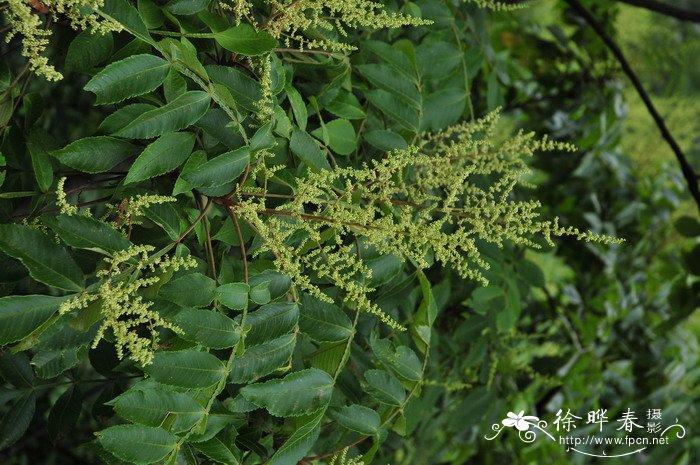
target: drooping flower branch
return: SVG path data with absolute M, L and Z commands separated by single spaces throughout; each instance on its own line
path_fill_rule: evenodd
M 375 315 L 394 328 L 402 329 L 401 325 L 383 312 L 368 296 L 374 290 L 365 284 L 371 279 L 371 270 L 365 262 L 355 254 L 355 239 L 359 238 L 383 255 L 393 255 L 420 268 L 428 268 L 434 261 L 455 270 L 463 277 L 488 285 L 484 272 L 489 266 L 478 246 L 481 241 L 502 247 L 506 241 L 519 245 L 539 248 L 534 239 L 538 234 L 551 244 L 553 236 L 571 235 L 581 240 L 616 244 L 621 240 L 569 227 L 561 227 L 557 220 L 540 219 L 540 202 L 533 200 L 519 200 L 515 189 L 529 172 L 526 158 L 537 151 L 572 150 L 573 146 L 521 133 L 497 145 L 494 141 L 494 129 L 499 113 L 492 113 L 483 119 L 458 125 L 424 138 L 413 146 L 391 152 L 384 158 L 358 168 L 339 168 L 312 173 L 298 180 L 289 201 L 273 208 L 269 206 L 264 189 L 254 192 L 235 191 L 232 196 L 217 201 L 232 209 L 255 229 L 262 239 L 262 245 L 255 254 L 271 252 L 278 268 L 290 276 L 298 286 L 322 299 L 330 300 L 309 276 L 321 278 L 344 291 L 347 303 Z

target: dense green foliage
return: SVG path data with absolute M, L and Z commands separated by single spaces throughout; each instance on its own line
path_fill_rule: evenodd
M 521 9 L 490 1 L 233 0 L 218 2 L 203 0 L 60 0 L 44 2 L 3 1 L 9 35 L 0 76 L 0 344 L 0 463 L 329 464 L 588 463 L 557 444 L 489 442 L 483 436 L 511 410 L 551 417 L 561 408 L 582 412 L 603 407 L 615 416 L 628 408 L 660 408 L 691 430 L 683 441 L 643 452 L 642 458 L 665 464 L 686 464 L 700 448 L 691 420 L 698 416 L 698 331 L 700 227 L 673 159 L 628 151 L 661 144 L 658 139 L 626 136 L 627 98 L 635 131 L 646 123 L 600 39 L 562 1 L 540 1 Z M 656 97 L 689 102 L 700 89 L 697 69 L 683 70 L 666 81 L 647 68 L 660 59 L 626 31 L 624 46 L 647 50 L 634 61 Z M 585 3 L 613 34 L 618 8 L 603 0 Z M 688 27 L 678 63 L 697 56 L 700 33 Z M 681 141 L 698 168 L 697 134 Z M 676 23 L 669 19 L 644 34 L 661 34 Z M 656 163 L 653 173 L 637 168 L 651 159 Z

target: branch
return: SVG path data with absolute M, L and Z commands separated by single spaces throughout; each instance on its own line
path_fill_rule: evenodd
M 617 0 L 618 2 L 646 9 L 663 15 L 670 16 L 682 21 L 700 23 L 700 11 L 687 10 L 655 0 Z
M 645 90 L 640 80 L 633 70 L 623 54 L 621 50 L 611 37 L 607 34 L 603 27 L 581 3 L 577 0 L 565 0 L 595 31 L 600 38 L 601 38 L 620 64 L 624 72 L 630 80 L 647 108 L 664 138 L 675 155 L 687 184 L 691 195 L 700 210 L 700 191 L 698 183 L 698 176 L 668 129 L 664 121 L 653 104 L 650 97 Z

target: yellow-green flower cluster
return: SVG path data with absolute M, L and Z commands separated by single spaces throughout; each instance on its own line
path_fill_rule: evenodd
M 150 309 L 154 302 L 145 301 L 139 293 L 144 288 L 155 284 L 160 280 L 162 273 L 195 267 L 197 262 L 191 257 L 182 257 L 170 256 L 153 258 L 148 255 L 155 249 L 149 245 L 138 245 L 116 253 L 111 258 L 105 259 L 107 267 L 96 274 L 103 280 L 95 293 L 83 292 L 62 303 L 59 309 L 59 314 L 65 314 L 77 309 L 85 308 L 93 302 L 99 302 L 103 319 L 93 342 L 93 348 L 97 345 L 107 331 L 111 330 L 114 336 L 117 355 L 121 360 L 127 353 L 132 360 L 143 365 L 150 365 L 159 342 L 159 329 L 164 328 L 178 332 L 179 329 L 163 319 L 158 312 Z M 154 275 L 144 277 L 149 272 Z
M 266 55 L 260 59 L 259 70 L 260 81 L 261 97 L 256 103 L 257 111 L 257 119 L 262 122 L 269 121 L 273 113 L 272 106 L 274 99 L 273 97 L 271 72 L 272 68 L 270 55 Z
M 238 23 L 244 18 L 250 18 L 252 23 L 252 17 L 251 12 L 252 6 L 249 0 L 226 0 L 219 2 L 219 6 L 224 10 L 229 11 L 234 14 L 233 15 L 235 19 Z
M 485 8 L 490 9 L 494 11 L 511 11 L 525 8 L 528 6 L 526 2 L 518 3 L 508 3 L 502 2 L 495 0 L 463 0 L 465 1 L 474 3 L 481 8 Z
M 493 113 L 483 119 L 458 125 L 424 138 L 409 148 L 392 152 L 385 157 L 361 168 L 339 168 L 312 173 L 298 180 L 293 199 L 273 209 L 267 208 L 264 197 L 239 199 L 235 207 L 241 216 L 258 230 L 264 243 L 258 252 L 272 251 L 279 269 L 291 276 L 295 283 L 321 299 L 326 297 L 308 277 L 309 273 L 324 279 L 345 292 L 345 298 L 359 309 L 379 316 L 385 322 L 398 330 L 402 327 L 370 301 L 368 294 L 373 290 L 362 283 L 372 277 L 367 266 L 354 252 L 354 240 L 359 237 L 383 255 L 392 254 L 422 269 L 436 262 L 456 270 L 462 277 L 489 284 L 483 272 L 490 267 L 478 247 L 480 240 L 502 247 L 505 242 L 537 248 L 536 235 L 552 243 L 552 236 L 571 235 L 583 240 L 610 243 L 621 242 L 616 239 L 559 225 L 558 220 L 544 220 L 539 217 L 540 202 L 533 200 L 520 200 L 515 188 L 529 171 L 525 158 L 537 151 L 574 150 L 571 145 L 537 138 L 532 134 L 520 133 L 498 144 L 493 143 L 498 113 Z
M 22 55 L 28 59 L 30 70 L 50 80 L 60 80 L 62 76 L 48 61 L 42 54 L 48 46 L 51 31 L 45 27 L 40 13 L 50 13 L 68 18 L 73 28 L 78 29 L 91 29 L 97 33 L 120 30 L 121 26 L 113 22 L 101 20 L 93 11 L 104 4 L 104 0 L 43 0 L 39 2 L 31 3 L 25 0 L 2 0 L 6 5 L 5 11 L 11 28 L 5 38 L 7 43 L 16 35 L 22 36 Z M 33 4 L 38 10 L 34 11 Z
M 317 35 L 336 33 L 341 36 L 347 36 L 347 29 L 360 27 L 373 29 L 384 28 L 395 28 L 407 26 L 429 24 L 429 21 L 399 13 L 387 12 L 381 3 L 369 0 L 267 0 L 272 12 L 264 26 L 271 35 L 284 41 L 287 46 L 294 44 L 302 48 L 319 48 L 333 51 L 354 50 L 352 46 L 325 37 L 309 38 L 307 33 L 315 30 Z
M 359 457 L 351 458 L 346 457 L 350 448 L 346 447 L 338 454 L 334 455 L 329 465 L 364 465 L 364 461 Z
M 58 180 L 56 191 L 56 205 L 60 208 L 60 213 L 70 216 L 78 213 L 78 208 L 75 206 L 68 203 L 66 193 L 64 189 L 65 182 L 67 178 L 63 177 Z
M 116 222 L 116 227 L 121 227 L 125 226 L 130 227 L 141 223 L 139 218 L 144 215 L 144 209 L 145 209 L 152 205 L 175 202 L 177 201 L 176 197 L 151 194 L 147 195 L 138 195 L 122 201 L 120 208 L 120 215 Z
M 253 227 L 263 240 L 261 247 L 256 250 L 256 255 L 266 252 L 272 252 L 277 268 L 291 277 L 295 284 L 321 300 L 331 303 L 335 302 L 322 292 L 320 288 L 311 282 L 309 272 L 329 281 L 345 292 L 345 299 L 348 304 L 358 309 L 375 315 L 386 324 L 397 330 L 406 329 L 385 313 L 367 297 L 373 289 L 361 283 L 371 277 L 371 271 L 355 253 L 355 244 L 345 245 L 340 244 L 320 245 L 322 240 L 319 224 L 312 221 L 308 222 L 303 219 L 294 221 L 284 216 L 273 216 L 264 221 L 259 210 L 265 210 L 264 200 L 251 202 L 242 202 L 237 208 L 237 212 Z M 307 234 L 307 238 L 301 245 L 294 247 L 288 245 L 288 241 L 301 230 Z

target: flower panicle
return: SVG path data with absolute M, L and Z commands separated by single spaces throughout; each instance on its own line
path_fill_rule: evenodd
M 512 11 L 526 8 L 528 7 L 527 3 L 508 3 L 496 0 L 464 0 L 462 1 L 474 3 L 480 8 L 489 9 L 493 11 Z
M 102 281 L 95 292 L 84 291 L 63 302 L 59 308 L 59 314 L 64 315 L 76 310 L 84 309 L 94 302 L 99 302 L 103 319 L 92 344 L 93 348 L 104 338 L 107 331 L 111 330 L 115 340 L 115 349 L 120 360 L 128 354 L 129 358 L 135 362 L 144 365 L 150 364 L 159 343 L 159 331 L 166 328 L 179 333 L 179 328 L 167 321 L 156 311 L 151 309 L 153 302 L 147 301 L 140 295 L 141 290 L 158 283 L 164 273 L 196 267 L 196 261 L 191 257 L 166 256 L 152 257 L 148 255 L 156 249 L 149 245 L 136 245 L 127 249 L 114 253 L 112 257 L 105 259 L 105 267 L 96 274 Z M 127 266 L 133 267 L 130 273 L 123 274 Z
M 22 48 L 22 55 L 28 59 L 28 66 L 30 70 L 50 81 L 57 81 L 63 78 L 62 74 L 56 70 L 54 66 L 50 64 L 48 58 L 42 55 L 48 46 L 51 32 L 44 24 L 42 18 L 32 10 L 36 7 L 29 2 L 24 0 L 6 0 L 6 12 L 10 29 L 4 40 L 8 43 L 14 36 L 21 36 Z M 123 27 L 113 21 L 102 19 L 95 11 L 104 5 L 104 0 L 43 0 L 40 4 L 42 9 L 55 15 L 60 15 L 66 18 L 74 29 L 88 30 L 101 34 L 113 31 L 120 31 Z
M 454 126 L 438 133 L 426 135 L 414 145 L 358 167 L 342 167 L 310 173 L 297 180 L 294 197 L 273 209 L 267 208 L 264 196 L 252 198 L 236 197 L 236 208 L 239 215 L 259 232 L 263 244 L 255 254 L 272 253 L 277 267 L 291 277 L 295 284 L 321 299 L 328 299 L 311 275 L 340 289 L 346 300 L 360 310 L 375 315 L 392 328 L 405 329 L 371 301 L 371 269 L 359 254 L 359 242 L 382 255 L 392 255 L 419 268 L 427 268 L 436 262 L 453 269 L 462 277 L 487 285 L 488 260 L 482 255 L 482 243 L 490 243 L 502 248 L 507 243 L 539 249 L 538 235 L 551 244 L 554 236 L 570 235 L 578 239 L 606 244 L 620 243 L 620 239 L 559 225 L 558 219 L 548 220 L 540 218 L 540 202 L 522 197 L 521 188 L 530 170 L 526 160 L 538 151 L 571 151 L 573 146 L 522 132 L 504 141 L 496 142 L 495 127 L 498 121 L 498 111 L 482 119 Z

